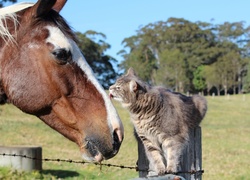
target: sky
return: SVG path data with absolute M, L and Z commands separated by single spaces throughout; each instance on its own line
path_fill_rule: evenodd
M 100 32 L 106 35 L 106 42 L 111 45 L 111 48 L 105 53 L 116 58 L 119 62 L 122 61 L 122 57 L 118 56 L 117 53 L 124 48 L 122 44 L 123 39 L 135 35 L 137 30 L 142 26 L 159 21 L 166 21 L 169 17 L 183 18 L 192 22 L 200 21 L 209 22 L 216 24 L 221 24 L 227 21 L 230 22 L 235 22 L 244 21 L 247 27 L 250 25 L 250 0 L 209 0 L 205 1 L 199 0 L 125 0 L 121 1 L 117 0 L 68 0 L 66 4 L 60 13 L 67 21 L 74 31 L 78 31 L 83 33 L 89 30 L 93 30 L 97 32 Z M 18 2 L 36 2 L 36 0 L 18 0 Z

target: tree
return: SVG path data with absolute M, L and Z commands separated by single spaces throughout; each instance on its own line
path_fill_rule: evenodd
M 88 31 L 84 33 L 77 32 L 76 34 L 78 38 L 78 45 L 87 61 L 93 70 L 102 86 L 107 89 L 111 84 L 113 84 L 117 76 L 117 74 L 113 66 L 117 61 L 112 57 L 108 55 L 105 54 L 105 51 L 110 48 L 110 45 L 104 41 L 106 37 L 104 34 L 93 31 Z
M 172 89 L 177 91 L 184 92 L 188 91 L 192 93 L 196 93 L 202 91 L 206 88 L 216 87 L 219 94 L 223 89 L 227 94 L 229 90 L 235 93 L 241 91 L 242 83 L 242 78 L 246 73 L 246 68 L 250 54 L 250 27 L 245 28 L 243 21 L 231 23 L 227 22 L 223 24 L 215 25 L 204 22 L 191 22 L 182 18 L 170 18 L 166 21 L 160 21 L 152 23 L 138 29 L 136 35 L 127 38 L 123 40 L 124 48 L 121 52 L 124 58 L 121 67 L 126 69 L 130 66 L 135 66 L 137 71 L 139 71 L 140 76 L 149 82 L 166 85 Z M 137 68 L 142 66 L 146 68 Z
M 221 54 L 221 59 L 226 62 L 222 69 L 227 72 L 227 76 L 225 73 L 225 78 L 223 86 L 224 86 L 225 93 L 226 95 L 229 88 L 233 89 L 233 92 L 235 95 L 237 87 L 239 92 L 241 92 L 242 82 L 242 77 L 245 71 L 247 63 L 247 56 L 246 54 L 247 50 L 247 46 L 246 46 L 250 39 L 246 37 L 247 29 L 244 28 L 244 22 L 236 22 L 232 23 L 226 22 L 224 24 L 218 25 L 218 29 L 217 27 L 218 33 L 217 38 L 222 47 L 223 50 Z
M 247 70 L 247 74 L 244 79 L 243 82 L 244 80 L 243 91 L 243 92 L 248 93 L 250 92 L 250 63 L 248 63 Z
M 155 76 L 154 76 L 156 84 L 159 84 L 164 85 L 176 91 L 183 92 L 184 92 L 185 87 L 184 86 L 188 81 L 188 80 L 185 74 L 185 63 L 183 60 L 183 54 L 179 51 L 181 50 L 176 49 L 172 50 L 166 49 L 160 54 L 160 60 L 158 68 L 155 73 Z
M 156 81 L 162 83 L 164 82 L 172 86 L 174 82 L 174 89 L 182 91 L 195 91 L 193 80 L 194 76 L 193 73 L 196 68 L 205 63 L 207 64 L 213 62 L 218 53 L 218 52 L 214 50 L 216 44 L 214 35 L 209 28 L 211 24 L 198 22 L 199 23 L 193 23 L 181 18 L 170 18 L 166 21 L 160 21 L 155 23 L 151 23 L 141 28 L 137 31 L 137 35 L 127 38 L 123 41 L 125 48 L 130 51 L 124 54 L 124 60 L 123 64 L 136 64 L 135 60 L 141 63 L 147 64 L 148 68 L 146 73 L 151 75 L 149 80 L 152 82 Z M 144 68 L 139 70 L 141 74 L 145 74 Z M 176 67 L 180 73 L 173 72 Z M 174 73 L 174 76 L 169 76 L 170 72 Z M 178 61 L 176 66 L 174 61 Z M 126 62 L 130 61 L 130 63 Z
M 133 36 L 129 38 L 125 38 L 122 43 L 124 44 L 125 48 L 129 48 L 130 49 L 130 53 L 128 53 L 124 50 L 120 51 L 118 54 L 122 55 L 125 60 L 127 61 L 123 61 L 120 65 L 122 69 L 126 70 L 130 67 L 133 67 L 136 71 L 139 76 L 145 81 L 152 83 L 153 81 L 152 75 L 153 71 L 156 67 L 155 59 L 154 55 L 147 45 L 140 41 L 143 39 L 141 38 L 139 34 L 138 36 Z
M 16 0 L 0 0 L 0 7 L 1 9 L 4 5 L 4 3 L 8 2 L 15 3 L 18 1 Z
M 212 63 L 214 64 L 204 66 L 203 71 L 202 69 L 203 73 L 202 71 L 203 76 L 206 80 L 206 85 L 209 92 L 213 87 L 215 87 L 218 95 L 220 95 L 221 89 L 222 91 L 222 85 L 221 87 L 222 81 L 222 75 L 220 69 L 217 65 L 216 63 Z
M 193 82 L 195 89 L 199 91 L 203 91 L 206 87 L 206 82 L 203 74 L 204 70 L 203 71 L 204 67 L 202 64 L 201 66 L 197 67 L 198 68 L 194 71 L 193 75 L 194 74 Z

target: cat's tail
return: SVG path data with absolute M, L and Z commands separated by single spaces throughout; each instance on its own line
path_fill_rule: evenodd
M 197 95 L 193 95 L 192 98 L 193 101 L 197 110 L 198 110 L 200 118 L 197 119 L 200 119 L 198 123 L 200 123 L 204 117 L 207 111 L 207 101 L 203 96 Z

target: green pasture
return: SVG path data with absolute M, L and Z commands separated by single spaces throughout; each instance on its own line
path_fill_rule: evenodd
M 235 96 L 207 97 L 208 103 L 208 112 L 204 120 L 201 125 L 202 129 L 202 138 L 203 168 L 205 172 L 202 178 L 206 180 L 223 179 L 227 180 L 234 179 L 249 179 L 250 175 L 250 95 L 239 95 Z M 23 113 L 12 105 L 0 106 L 0 145 L 10 146 L 11 145 L 27 145 L 42 146 L 43 150 L 43 158 L 63 159 L 82 160 L 77 146 L 50 128 L 37 118 Z M 89 164 L 78 164 L 59 162 L 43 162 L 43 171 L 28 173 L 20 172 L 6 168 L 0 168 L 0 180 L 5 179 L 72 179 L 123 180 L 132 179 L 139 176 L 135 170 Z M 112 159 L 103 163 L 109 164 L 129 166 L 135 166 L 137 159 L 137 148 L 135 140 L 133 136 L 133 128 L 129 118 L 128 112 L 115 102 L 116 107 L 125 127 L 125 138 L 118 155 Z

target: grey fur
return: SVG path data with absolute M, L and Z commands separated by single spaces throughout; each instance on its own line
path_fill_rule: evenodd
M 156 174 L 161 175 L 166 173 L 177 172 L 180 168 L 180 158 L 186 145 L 189 140 L 189 132 L 200 124 L 206 113 L 207 109 L 207 103 L 204 97 L 197 95 L 190 97 L 185 96 L 179 93 L 172 92 L 163 87 L 158 87 L 150 86 L 138 78 L 132 68 L 130 68 L 127 74 L 117 79 L 116 83 L 110 87 L 110 96 L 119 101 L 129 110 L 133 124 L 138 135 L 142 141 L 145 147 L 146 153 L 150 163 L 149 165 L 152 176 Z

